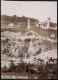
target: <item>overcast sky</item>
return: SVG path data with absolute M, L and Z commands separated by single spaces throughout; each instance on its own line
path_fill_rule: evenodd
M 50 17 L 52 22 L 57 22 L 57 2 L 55 1 L 43 1 L 45 2 L 41 1 L 1 1 L 1 13 L 2 15 L 6 15 L 13 16 L 11 15 L 24 16 L 38 19 L 40 21 L 46 21 L 48 16 L 49 17 Z

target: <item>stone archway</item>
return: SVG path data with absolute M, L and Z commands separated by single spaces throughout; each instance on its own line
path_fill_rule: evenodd
M 25 34 L 27 36 L 35 36 L 35 32 L 34 31 L 30 31 Z

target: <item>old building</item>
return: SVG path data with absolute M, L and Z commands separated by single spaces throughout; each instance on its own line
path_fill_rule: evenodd
M 33 27 L 44 29 L 52 29 L 56 30 L 57 28 L 57 24 L 55 23 L 50 22 L 50 18 L 47 18 L 47 21 L 41 22 L 39 21 L 31 22 L 29 18 L 28 21 L 28 29 L 32 27 L 35 28 Z

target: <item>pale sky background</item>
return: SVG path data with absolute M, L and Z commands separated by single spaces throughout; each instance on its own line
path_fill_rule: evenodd
M 40 21 L 46 21 L 48 16 L 49 17 L 50 17 L 52 22 L 56 22 L 57 24 L 57 1 L 1 1 L 1 15 L 7 15 L 11 16 L 16 15 L 20 17 L 23 16 L 34 18 L 39 20 Z

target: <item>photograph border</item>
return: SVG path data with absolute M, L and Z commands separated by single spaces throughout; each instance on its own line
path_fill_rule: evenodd
M 58 0 L 4 0 L 4 1 L 57 1 L 57 8 L 58 8 Z M 1 37 L 0 37 L 0 79 L 3 80 L 3 79 L 1 79 Z M 58 74 L 58 50 L 57 50 L 57 74 Z M 58 49 L 58 28 L 57 28 L 57 49 Z M 0 36 L 1 36 L 1 16 L 0 16 Z M 1 4 L 0 4 L 0 15 L 1 15 Z M 58 27 L 58 16 L 57 16 L 57 27 Z M 33 80 L 42 80 L 42 79 L 33 79 Z M 49 79 L 43 79 L 43 80 L 49 80 Z M 13 79 L 8 79 L 8 80 L 13 80 Z M 58 9 L 57 9 L 57 13 L 58 13 Z M 58 76 L 57 76 L 57 79 L 58 79 Z M 25 79 L 22 79 L 22 80 L 25 80 Z M 15 78 L 14 80 L 16 80 Z M 20 78 L 19 80 L 21 80 Z M 30 80 L 32 80 L 31 78 Z M 29 80 L 29 79 L 26 79 Z M 1 3 L 1 2 L 0 3 Z M 6 79 L 5 79 L 6 80 Z M 52 80 L 53 80 L 53 79 Z

